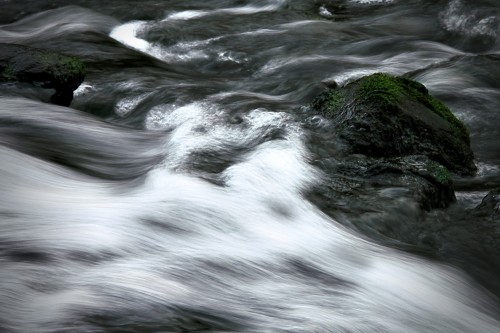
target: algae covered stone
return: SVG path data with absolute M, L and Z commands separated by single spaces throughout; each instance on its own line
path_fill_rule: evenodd
M 85 66 L 82 61 L 75 57 L 60 54 L 52 51 L 14 44 L 0 44 L 0 81 L 8 82 L 10 81 L 27 82 L 43 88 L 50 88 L 56 90 L 55 94 L 51 98 L 52 102 L 60 105 L 69 106 L 73 97 L 73 93 L 83 81 L 86 73 Z
M 327 89 L 312 102 L 313 110 L 332 120 L 335 136 L 341 141 L 346 152 L 366 155 L 372 157 L 396 157 L 414 155 L 424 155 L 446 167 L 450 171 L 465 175 L 475 174 L 476 168 L 473 161 L 474 156 L 470 147 L 469 132 L 463 123 L 440 101 L 429 94 L 425 86 L 408 78 L 394 76 L 382 73 L 376 73 L 359 79 L 341 87 Z

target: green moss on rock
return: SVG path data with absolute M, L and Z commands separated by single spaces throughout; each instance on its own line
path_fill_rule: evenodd
M 75 57 L 62 54 L 49 50 L 34 48 L 28 46 L 15 44 L 0 43 L 0 81 L 14 81 L 30 83 L 38 87 L 53 89 L 57 92 L 51 97 L 51 101 L 56 104 L 69 106 L 73 97 L 73 92 L 83 81 L 86 72 L 86 68 L 82 61 Z
M 469 144 L 469 132 L 465 125 L 451 112 L 449 108 L 436 98 L 428 94 L 427 89 L 421 84 L 415 81 L 402 77 L 398 77 L 383 73 L 376 73 L 358 80 L 359 84 L 358 93 L 360 98 L 364 101 L 370 103 L 375 103 L 384 108 L 399 107 L 405 100 L 412 99 L 421 103 L 430 110 L 447 121 L 454 127 L 455 135 Z
M 331 117 L 341 108 L 346 104 L 346 97 L 343 90 L 335 88 L 333 89 L 329 89 L 325 91 L 315 98 L 315 99 L 312 103 L 312 107 L 320 112 L 323 116 L 327 117 Z
M 394 76 L 383 73 L 376 73 L 356 80 L 342 87 L 329 88 L 315 98 L 311 105 L 313 111 L 331 119 L 333 137 L 339 141 L 338 145 L 346 153 L 361 154 L 371 157 L 397 157 L 415 155 L 426 156 L 452 171 L 465 175 L 473 175 L 477 169 L 473 162 L 474 156 L 470 147 L 469 132 L 463 123 L 440 101 L 429 94 L 425 86 L 408 78 Z M 441 180 L 446 181 L 445 170 L 439 173 Z
M 452 175 L 450 171 L 445 167 L 438 163 L 433 161 L 431 161 L 428 165 L 428 169 L 436 180 L 440 183 L 443 184 L 451 184 L 452 182 Z
M 80 75 L 84 76 L 86 73 L 86 67 L 84 63 L 79 59 L 77 57 L 67 56 L 61 61 L 61 65 L 62 67 L 67 69 L 67 71 L 74 74 L 75 75 Z
M 37 57 L 41 64 L 47 68 L 49 68 L 52 75 L 57 79 L 63 82 L 68 81 L 75 77 L 81 77 L 85 76 L 86 72 L 86 67 L 82 61 L 75 57 L 62 55 L 47 51 L 37 54 Z
M 377 103 L 384 106 L 388 106 L 398 104 L 401 99 L 405 95 L 405 91 L 404 87 L 399 80 L 394 77 L 381 73 L 376 73 L 360 80 L 360 86 L 358 91 L 360 98 L 365 101 Z

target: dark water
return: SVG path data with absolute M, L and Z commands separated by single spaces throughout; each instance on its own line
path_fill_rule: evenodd
M 8 83 L 0 85 L 0 332 L 398 332 L 500 332 L 500 223 L 497 198 L 492 197 L 487 210 L 472 210 L 490 190 L 500 186 L 500 74 L 499 7 L 497 1 L 295 1 L 285 0 L 149 1 L 2 1 L 0 5 L 0 41 L 53 49 L 83 58 L 89 71 L 69 109 L 48 104 L 51 91 Z M 408 75 L 426 85 L 434 96 L 441 98 L 468 127 L 479 171 L 476 177 L 455 179 L 458 202 L 448 209 L 425 212 L 398 191 L 383 193 L 390 203 L 386 210 L 366 215 L 362 207 L 342 208 L 363 218 L 335 220 L 335 207 L 322 211 L 305 194 L 324 181 L 324 173 L 314 166 L 317 159 L 335 154 L 330 141 L 312 139 L 329 124 L 306 107 L 329 80 L 341 83 L 378 71 Z M 381 197 L 366 198 L 367 205 Z

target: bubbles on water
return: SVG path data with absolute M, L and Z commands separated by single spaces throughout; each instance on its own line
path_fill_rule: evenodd
M 484 8 L 476 8 L 468 6 L 461 0 L 453 0 L 448 5 L 444 11 L 439 15 L 441 23 L 445 30 L 468 38 L 472 40 L 461 41 L 464 43 L 470 43 L 464 45 L 474 51 L 478 50 L 495 42 L 499 32 L 500 21 L 497 15 L 492 15 L 491 10 Z M 476 40 L 481 43 L 475 43 Z
M 219 105 L 206 102 L 196 102 L 179 107 L 175 104 L 169 105 L 160 105 L 151 109 L 145 121 L 145 128 L 153 130 L 167 130 L 171 132 L 166 149 L 170 154 L 166 164 L 172 167 L 178 167 L 184 164 L 189 156 L 197 152 L 209 151 L 214 152 L 234 152 L 238 150 L 254 146 L 265 140 L 267 135 L 271 139 L 274 132 L 284 130 L 288 132 L 295 126 L 290 124 L 291 118 L 289 114 L 257 109 L 241 116 L 239 122 L 228 122 L 228 113 Z
M 440 16 L 442 23 L 447 30 L 470 36 L 478 35 L 491 36 L 496 36 L 498 24 L 498 18 L 495 16 L 485 16 L 486 13 L 473 9 L 467 8 L 461 0 L 455 0 L 450 2 L 444 12 Z
M 115 113 L 120 116 L 123 117 L 130 113 L 131 112 L 144 100 L 149 96 L 152 94 L 150 93 L 145 93 L 138 96 L 131 97 L 127 97 L 118 101 L 115 107 L 114 108 Z

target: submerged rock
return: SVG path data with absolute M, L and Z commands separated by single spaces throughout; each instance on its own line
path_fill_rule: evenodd
M 52 103 L 65 106 L 69 106 L 73 98 L 73 92 L 83 81 L 86 72 L 84 64 L 77 58 L 56 53 L 52 51 L 34 48 L 22 45 L 12 44 L 0 44 L 0 82 L 27 82 L 43 88 L 50 88 L 55 89 L 55 93 L 51 98 Z
M 322 93 L 313 101 L 312 106 L 318 113 L 332 120 L 335 139 L 340 140 L 345 154 L 361 154 L 376 158 L 399 157 L 413 155 L 423 155 L 441 164 L 451 171 L 463 175 L 473 175 L 477 169 L 473 161 L 474 156 L 470 147 L 469 134 L 467 129 L 442 102 L 431 96 L 422 84 L 406 78 L 377 73 L 357 80 L 339 88 L 331 88 Z

